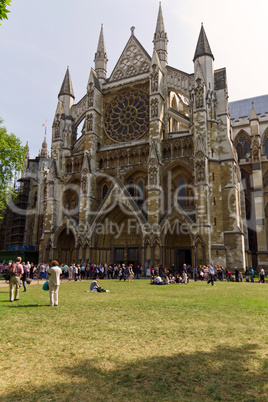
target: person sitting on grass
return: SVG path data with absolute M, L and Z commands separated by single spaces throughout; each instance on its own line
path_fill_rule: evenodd
M 164 282 L 163 282 L 161 277 L 159 275 L 155 277 L 152 284 L 160 285 L 164 285 Z
M 163 282 L 166 286 L 167 285 L 170 283 L 175 283 L 175 281 L 171 280 L 171 282 L 166 274 L 164 274 Z
M 99 281 L 97 278 L 91 282 L 90 287 L 90 291 L 88 292 L 109 292 L 109 290 L 102 289 L 99 285 Z

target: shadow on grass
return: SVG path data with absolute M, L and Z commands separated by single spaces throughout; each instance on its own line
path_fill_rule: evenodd
M 34 304 L 22 305 L 17 305 L 11 304 L 13 305 L 8 305 L 7 308 L 22 308 L 37 307 L 52 307 L 48 304 L 42 305 L 38 304 Z
M 187 354 L 187 350 L 168 356 L 156 355 L 158 348 L 152 348 L 152 357 L 138 360 L 133 358 L 130 362 L 119 364 L 113 357 L 101 358 L 95 361 L 91 360 L 82 360 L 77 364 L 72 366 L 71 359 L 69 367 L 55 368 L 55 372 L 65 378 L 49 386 L 44 383 L 43 387 L 32 387 L 13 388 L 13 392 L 5 396 L 5 400 L 37 401 L 71 401 L 75 400 L 90 401 L 121 401 L 215 401 L 219 400 L 226 401 L 235 400 L 252 401 L 267 400 L 267 359 L 259 361 L 255 352 L 258 348 L 258 344 L 239 347 L 218 347 L 208 352 L 200 351 Z M 52 370 L 50 380 L 54 374 Z

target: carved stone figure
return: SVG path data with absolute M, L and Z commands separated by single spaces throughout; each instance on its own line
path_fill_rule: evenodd
M 93 129 L 93 115 L 91 114 L 89 115 L 88 115 L 86 119 L 87 121 L 87 131 L 92 131 Z
M 203 182 L 205 179 L 205 161 L 204 159 L 200 159 L 195 162 L 196 176 L 196 182 Z
M 88 107 L 92 107 L 93 105 L 94 96 L 94 92 L 93 83 L 91 83 L 93 82 L 89 83 L 88 96 Z
M 203 91 L 204 93 L 203 87 L 199 86 L 198 86 L 196 90 L 196 108 L 202 108 L 203 106 L 203 95 L 204 97 Z
M 155 64 L 152 66 L 153 70 L 151 74 L 151 91 L 154 92 L 158 90 L 158 83 L 159 73 L 156 68 L 156 65 Z
M 253 160 L 257 161 L 258 159 L 259 161 L 259 151 L 260 147 L 258 142 L 257 139 L 254 139 L 253 141 L 252 148 L 252 152 Z
M 154 98 L 156 99 L 152 99 L 151 102 L 151 117 L 153 118 L 158 117 L 158 99 Z
M 58 139 L 60 136 L 60 120 L 59 115 L 58 113 L 56 117 L 55 128 L 55 139 Z
M 87 178 L 88 177 L 84 176 L 82 178 L 82 191 L 85 195 L 87 192 Z

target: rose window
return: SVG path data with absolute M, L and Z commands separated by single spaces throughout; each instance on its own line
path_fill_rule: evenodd
M 149 125 L 149 99 L 147 94 L 141 91 L 129 91 L 114 98 L 110 104 L 106 105 L 105 122 L 104 124 L 107 135 L 113 140 L 119 142 L 125 142 L 138 139 L 148 131 Z

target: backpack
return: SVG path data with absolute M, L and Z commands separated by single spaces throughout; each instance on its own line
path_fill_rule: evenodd
M 13 264 L 11 270 L 10 274 L 14 276 L 17 275 L 18 271 L 18 269 L 17 264 Z

